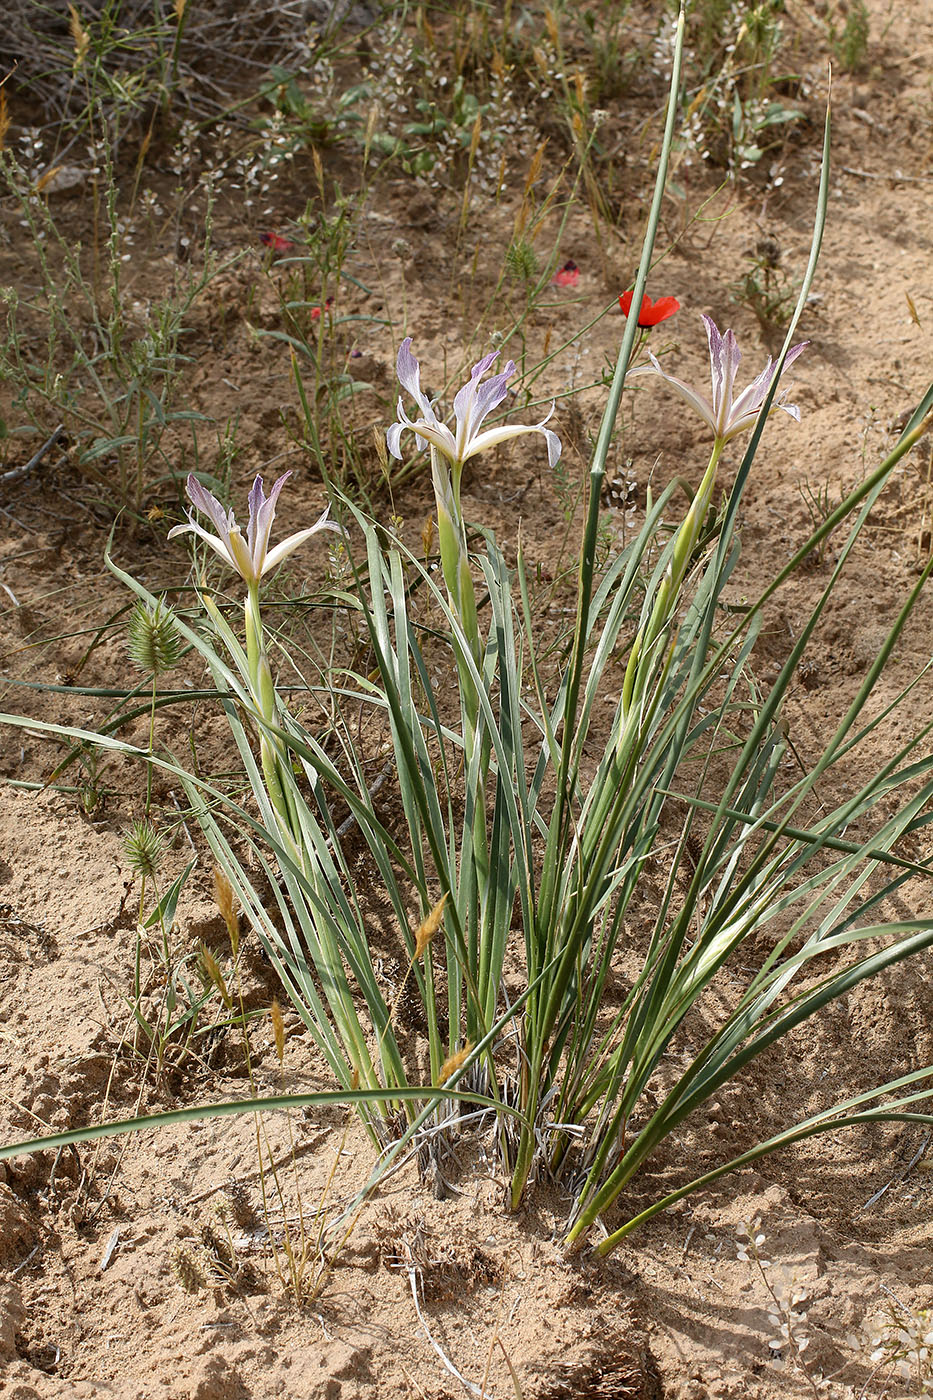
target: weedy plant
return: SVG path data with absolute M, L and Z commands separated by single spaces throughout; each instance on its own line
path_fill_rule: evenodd
M 100 241 L 86 253 L 63 232 L 43 192 L 11 150 L 0 149 L 0 178 L 19 209 L 31 239 L 37 263 L 39 291 L 27 299 L 10 286 L 3 290 L 4 323 L 0 335 L 0 375 L 14 392 L 14 411 L 46 436 L 52 423 L 63 424 L 76 447 L 74 461 L 85 476 L 101 485 L 103 504 L 139 508 L 157 467 L 163 475 L 173 476 L 174 466 L 165 446 L 166 433 L 177 451 L 179 433 L 193 432 L 205 416 L 178 404 L 178 392 L 187 361 L 182 348 L 191 309 L 221 268 L 212 251 L 212 196 L 207 192 L 203 254 L 199 270 L 192 265 L 162 299 L 142 307 L 126 284 L 124 261 L 126 232 L 115 172 L 106 142 L 97 146 L 102 187 Z
M 658 1157 L 676 1155 L 681 1126 L 736 1076 L 861 983 L 933 943 L 933 920 L 904 917 L 903 905 L 932 871 L 898 849 L 933 820 L 929 725 L 901 740 L 896 753 L 832 806 L 828 775 L 844 772 L 911 692 L 916 678 L 878 710 L 876 691 L 933 565 L 924 568 L 833 733 L 809 770 L 784 765 L 788 739 L 781 708 L 887 477 L 931 424 L 932 386 L 890 454 L 832 511 L 763 591 L 737 612 L 726 593 L 741 578 L 736 522 L 767 420 L 775 413 L 799 417 L 781 375 L 806 347 L 791 342 L 815 272 L 828 197 L 829 120 L 811 257 L 782 353 L 739 391 L 737 340 L 705 317 L 712 391 L 707 395 L 671 374 L 655 359 L 631 371 L 675 128 L 684 20 L 680 16 L 661 162 L 629 315 L 591 464 L 571 648 L 557 675 L 545 667 L 523 551 L 510 566 L 488 529 L 474 555 L 460 498 L 464 465 L 488 449 L 530 434 L 555 466 L 561 447 L 548 415 L 526 425 L 497 419 L 517 367 L 484 355 L 454 398 L 452 427 L 426 395 L 409 339 L 398 349 L 397 372 L 404 395 L 386 439 L 389 454 L 429 449 L 440 557 L 436 573 L 350 502 L 344 502 L 345 540 L 355 575 L 337 601 L 357 616 L 369 642 L 366 660 L 308 682 L 307 705 L 320 692 L 327 734 L 296 718 L 274 676 L 278 657 L 263 618 L 262 577 L 330 522 L 326 515 L 273 546 L 270 535 L 285 480 L 252 486 L 247 529 L 193 476 L 189 530 L 239 576 L 245 591 L 242 630 L 202 591 L 208 631 L 177 625 L 211 670 L 253 798 L 247 807 L 173 763 L 101 736 L 102 747 L 134 753 L 178 775 L 215 858 L 339 1087 L 333 1092 L 200 1107 L 167 1118 L 334 1100 L 356 1104 L 381 1156 L 370 1187 L 415 1139 L 436 1150 L 479 1119 L 492 1127 L 516 1207 L 540 1171 L 560 1178 L 574 1200 L 565 1242 L 575 1248 L 600 1226 L 603 1254 L 645 1219 L 730 1170 L 807 1136 L 883 1119 L 924 1120 L 933 1067 L 919 1068 L 779 1130 L 730 1161 L 681 1168 L 681 1184 L 604 1226 L 636 1175 L 649 1179 Z M 709 428 L 710 454 L 686 513 L 675 516 L 676 481 L 649 504 L 642 529 L 597 574 L 602 480 L 626 381 L 676 394 Z M 848 529 L 831 571 L 774 682 L 762 691 L 749 667 L 761 620 L 775 594 L 831 532 Z M 427 1043 L 423 1054 L 397 1026 L 394 1000 L 376 975 L 369 890 L 358 878 L 360 845 L 404 944 L 408 990 L 418 993 Z M 714 507 L 724 456 L 748 443 L 720 510 Z M 273 889 L 274 918 L 244 856 L 244 841 Z M 375 799 L 387 773 L 395 786 L 395 821 Z M 43 1140 L 53 1144 L 126 1128 L 112 1125 Z M 151 608 L 155 601 L 130 575 L 114 570 Z M 62 728 L 13 717 L 8 722 L 61 733 Z
M 799 289 L 792 277 L 781 264 L 781 248 L 773 238 L 765 236 L 757 241 L 754 249 L 748 253 L 749 266 L 735 286 L 733 294 L 736 302 L 747 304 L 763 326 L 768 329 L 778 325 L 792 312 Z
M 140 882 L 132 996 L 127 999 L 136 1032 L 132 1044 L 161 1079 L 170 1052 L 172 1065 L 179 1066 L 187 1056 L 202 1010 L 215 994 L 209 978 L 199 975 L 198 950 L 179 951 L 175 919 L 178 902 L 194 864 L 193 860 L 161 894 L 159 888 L 165 846 L 159 833 L 146 818 L 135 822 L 124 838 L 124 856 Z M 146 910 L 147 886 L 156 894 L 153 907 Z
M 837 59 L 846 72 L 856 72 L 864 67 L 870 36 L 870 22 L 868 9 L 865 0 L 853 0 L 844 9 L 845 18 L 840 28 L 837 22 L 830 21 L 830 40 Z
M 803 114 L 780 99 L 778 85 L 787 77 L 776 70 L 781 45 L 783 4 L 778 0 L 763 0 L 758 4 L 747 4 L 740 0 L 703 0 L 691 10 L 690 48 L 688 52 L 690 75 L 699 85 L 685 113 L 678 137 L 679 158 L 689 164 L 697 157 L 727 168 L 733 176 L 757 166 L 783 139 L 788 127 L 799 120 Z M 660 53 L 662 63 L 666 57 L 663 32 Z

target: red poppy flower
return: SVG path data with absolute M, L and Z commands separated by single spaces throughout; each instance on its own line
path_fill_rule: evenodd
M 680 303 L 673 297 L 662 297 L 653 303 L 646 293 L 643 297 L 637 323 L 640 328 L 648 329 L 667 319 L 676 313 L 680 308 Z M 629 290 L 619 297 L 619 302 L 623 313 L 627 318 L 631 308 L 633 291 Z
M 283 253 L 291 250 L 296 246 L 293 242 L 273 231 L 269 231 L 260 234 L 260 241 L 267 247 L 276 253 Z
M 322 311 L 321 305 L 313 305 L 310 310 L 310 316 L 312 320 L 316 320 L 320 318 Z M 324 310 L 330 310 L 334 304 L 334 297 L 332 296 L 327 298 L 323 308 Z
M 572 260 L 568 260 L 560 270 L 555 275 L 552 280 L 557 286 L 575 287 L 578 285 L 580 277 L 580 271 L 577 265 Z

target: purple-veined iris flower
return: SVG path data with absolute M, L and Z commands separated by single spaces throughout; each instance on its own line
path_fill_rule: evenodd
M 469 458 L 502 442 L 529 432 L 543 434 L 547 444 L 549 464 L 553 467 L 560 457 L 561 445 L 557 434 L 545 426 L 553 410 L 540 423 L 532 425 L 499 425 L 483 430 L 483 422 L 507 397 L 509 380 L 516 372 L 516 365 L 510 359 L 501 371 L 495 374 L 484 383 L 483 379 L 498 357 L 498 351 L 488 354 L 472 367 L 469 382 L 459 390 L 454 400 L 455 432 L 439 420 L 420 385 L 420 366 L 411 351 L 411 337 L 400 343 L 397 359 L 397 374 L 400 383 L 417 405 L 421 416 L 413 421 L 405 412 L 402 399 L 398 400 L 398 420 L 387 432 L 387 448 L 395 458 L 401 458 L 400 441 L 402 432 L 407 429 L 415 431 L 420 446 L 428 443 L 451 462 L 456 475 Z
M 649 354 L 651 367 L 642 367 L 631 372 L 629 378 L 645 374 L 657 374 L 705 420 L 719 444 L 724 444 L 737 434 L 753 427 L 777 371 L 776 363 L 769 357 L 767 364 L 758 377 L 738 394 L 734 396 L 734 381 L 741 357 L 732 329 L 721 333 L 710 317 L 702 315 L 708 337 L 713 395 L 708 399 L 681 380 L 667 373 L 653 354 Z M 799 422 L 800 416 L 799 407 L 786 402 L 789 387 L 780 390 L 771 404 L 770 413 L 779 408 Z M 810 343 L 805 341 L 788 350 L 781 373 L 785 371 Z
M 168 534 L 169 539 L 189 531 L 200 537 L 231 567 L 236 570 L 248 585 L 253 586 L 294 550 L 317 532 L 326 529 L 342 532 L 341 527 L 328 519 L 328 507 L 315 524 L 291 535 L 269 550 L 269 539 L 280 492 L 291 474 L 287 472 L 276 480 L 267 497 L 261 476 L 256 477 L 248 497 L 249 517 L 245 540 L 232 510 L 226 511 L 214 495 L 201 485 L 192 473 L 187 480 L 187 493 L 194 507 L 208 517 L 215 527 L 216 535 L 205 530 L 189 512 L 189 522 L 174 527 Z

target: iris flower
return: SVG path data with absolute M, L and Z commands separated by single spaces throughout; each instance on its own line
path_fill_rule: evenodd
M 712 387 L 712 396 L 708 399 L 679 379 L 667 373 L 653 354 L 649 354 L 651 366 L 640 367 L 630 373 L 629 378 L 645 374 L 657 374 L 688 404 L 701 416 L 711 429 L 718 444 L 723 445 L 737 434 L 753 427 L 778 371 L 775 362 L 769 357 L 767 364 L 758 377 L 738 394 L 734 395 L 734 383 L 741 356 L 732 329 L 721 333 L 710 317 L 703 315 L 709 346 Z M 789 386 L 780 390 L 772 402 L 769 413 L 779 408 L 799 422 L 800 416 L 799 407 L 786 402 Z M 810 343 L 805 341 L 788 350 L 781 370 L 782 374 Z
M 672 296 L 662 297 L 653 303 L 645 293 L 639 310 L 637 324 L 641 329 L 649 329 L 672 316 L 680 309 L 680 303 Z M 620 308 L 627 318 L 632 306 L 633 290 L 628 290 L 619 297 Z
M 341 532 L 341 527 L 328 519 L 328 507 L 315 524 L 289 536 L 270 550 L 269 540 L 279 495 L 291 472 L 287 472 L 276 480 L 267 497 L 261 476 L 257 476 L 248 497 L 249 518 L 245 540 L 232 510 L 226 511 L 214 495 L 201 485 L 192 473 L 187 480 L 187 493 L 195 508 L 208 517 L 216 530 L 216 535 L 204 529 L 189 512 L 189 522 L 174 527 L 168 534 L 169 539 L 189 531 L 203 539 L 251 588 L 256 586 L 261 578 L 318 531 L 329 529 Z
M 405 412 L 402 399 L 398 401 L 398 421 L 387 431 L 387 447 L 392 456 L 401 459 L 400 444 L 401 434 L 406 428 L 415 431 L 420 446 L 427 442 L 452 464 L 456 479 L 464 463 L 473 456 L 508 439 L 530 432 L 542 434 L 546 439 L 549 465 L 553 467 L 560 457 L 561 445 L 557 434 L 545 427 L 554 409 L 540 423 L 533 425 L 499 425 L 482 430 L 483 421 L 508 397 L 508 381 L 516 372 L 516 365 L 510 359 L 502 370 L 483 383 L 483 378 L 497 359 L 498 352 L 489 353 L 473 366 L 469 382 L 460 389 L 454 400 L 455 432 L 439 420 L 420 384 L 420 366 L 411 351 L 411 337 L 401 343 L 397 358 L 397 375 L 400 383 L 417 405 L 421 416 L 413 421 Z

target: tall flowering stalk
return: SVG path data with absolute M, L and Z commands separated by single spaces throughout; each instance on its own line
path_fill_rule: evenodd
M 667 628 L 708 511 L 723 449 L 736 435 L 753 428 L 779 369 L 771 357 L 757 378 L 737 395 L 733 392 L 741 355 L 732 329 L 721 333 L 710 316 L 703 315 L 709 350 L 712 391 L 709 399 L 681 380 L 667 373 L 654 355 L 649 352 L 650 365 L 631 371 L 629 378 L 645 375 L 661 378 L 687 405 L 697 412 L 714 434 L 709 463 L 690 507 L 677 532 L 667 570 L 661 582 L 648 617 L 637 636 L 629 658 L 623 686 L 620 746 L 624 742 L 629 720 L 644 699 L 648 677 L 653 673 L 653 654 Z M 789 389 L 784 386 L 774 398 L 768 413 L 781 409 L 798 422 L 800 415 L 797 406 L 786 402 Z M 788 350 L 780 373 L 787 369 L 808 345 L 805 341 Z
M 300 827 L 294 807 L 293 783 L 287 782 L 283 766 L 290 762 L 281 741 L 268 732 L 278 726 L 282 718 L 264 637 L 259 594 L 261 580 L 302 544 L 322 530 L 340 531 L 341 527 L 329 519 L 329 508 L 325 510 L 314 525 L 299 530 L 270 549 L 270 537 L 280 494 L 291 473 L 284 473 L 266 494 L 262 477 L 256 477 L 248 498 L 248 521 L 245 539 L 232 509 L 228 511 L 191 473 L 187 480 L 187 492 L 193 506 L 214 525 L 214 534 L 204 528 L 190 511 L 188 521 L 169 530 L 169 539 L 190 531 L 205 542 L 247 585 L 244 607 L 244 625 L 246 645 L 246 678 L 253 701 L 263 724 L 260 741 L 261 762 L 268 794 L 279 820 L 280 829 L 300 863 Z M 217 609 L 208 598 L 204 599 L 215 622 L 225 627 Z
M 568 1044 L 569 1061 L 555 1115 L 560 1122 L 581 1122 L 599 1099 L 580 1087 L 588 1082 L 596 1012 L 607 953 L 591 963 L 598 925 L 604 921 L 615 932 L 605 935 L 607 949 L 617 935 L 628 895 L 622 893 L 611 916 L 603 911 L 608 892 L 620 879 L 616 862 L 653 803 L 650 776 L 664 746 L 658 736 L 664 710 L 672 706 L 679 686 L 675 663 L 676 642 L 687 643 L 689 624 L 672 635 L 675 615 L 708 511 L 723 450 L 736 433 L 753 426 L 778 371 L 771 361 L 750 387 L 734 398 L 733 388 L 740 357 L 732 331 L 721 334 L 710 318 L 704 317 L 709 347 L 712 391 L 710 400 L 664 373 L 657 361 L 630 374 L 661 375 L 703 418 L 714 432 L 709 461 L 695 495 L 668 548 L 666 565 L 644 600 L 640 625 L 630 650 L 616 714 L 614 734 L 595 779 L 585 796 L 569 784 L 554 809 L 536 913 L 541 932 L 528 973 L 532 979 L 551 966 L 554 970 L 528 1000 L 525 1037 L 528 1124 L 521 1134 L 512 1184 L 512 1204 L 519 1204 L 538 1149 L 539 1105 L 556 1075 L 558 1056 L 553 1047 Z M 612 609 L 613 627 L 621 627 L 630 574 Z M 648 519 L 635 555 L 645 559 L 655 526 Z M 553 1138 L 552 1166 L 559 1165 L 568 1140 Z M 775 405 L 798 417 L 783 391 Z M 801 353 L 802 344 L 789 353 L 787 361 Z M 575 762 L 566 767 L 573 784 Z M 589 1006 L 581 1017 L 579 1004 Z
M 260 581 L 291 553 L 321 530 L 343 531 L 324 511 L 315 523 L 269 546 L 280 495 L 289 475 L 283 475 L 267 494 L 260 476 L 250 490 L 245 537 L 235 517 L 191 475 L 186 486 L 193 507 L 214 526 L 207 530 L 191 512 L 187 523 L 170 530 L 170 538 L 191 531 L 239 575 L 246 587 L 244 606 L 245 650 L 213 601 L 202 593 L 202 600 L 255 708 L 260 748 L 260 770 L 255 769 L 238 713 L 229 716 L 269 835 L 277 849 L 280 880 L 272 883 L 286 935 L 280 934 L 249 887 L 203 801 L 192 787 L 188 789 L 218 859 L 237 880 L 239 897 L 250 901 L 252 918 L 285 985 L 342 1087 L 353 1093 L 407 1082 L 399 1048 L 390 1030 L 390 1015 L 375 974 L 365 935 L 345 894 L 347 875 L 335 837 L 336 830 L 314 761 L 322 758 L 288 712 L 275 688 L 260 607 Z M 353 998 L 361 989 L 376 1037 L 379 1070 Z M 391 1105 L 384 1103 L 372 1111 L 361 1103 L 364 1119 L 377 1141 L 381 1141 L 383 1116 Z M 200 644 L 219 681 L 225 679 L 218 656 L 204 643 Z M 314 812 L 309 808 L 300 778 L 311 784 L 317 802 Z
M 555 432 L 546 426 L 551 415 L 532 425 L 500 424 L 485 426 L 490 414 L 504 403 L 516 366 L 510 359 L 501 370 L 490 375 L 498 353 L 489 353 L 473 366 L 468 382 L 459 389 L 453 402 L 454 428 L 442 422 L 421 386 L 420 368 L 407 337 L 398 350 L 397 371 L 400 384 L 417 406 L 418 417 L 410 418 L 400 397 L 397 420 L 387 431 L 387 449 L 400 458 L 402 434 L 413 431 L 419 445 L 430 447 L 442 569 L 451 611 L 465 639 L 466 654 L 455 638 L 467 789 L 464 839 L 459 858 L 450 872 L 454 917 L 464 930 L 464 946 L 448 948 L 448 994 L 452 1049 L 464 1010 L 468 1039 L 478 1042 L 494 1022 L 500 995 L 502 963 L 515 888 L 508 834 L 500 813 L 512 799 L 510 775 L 498 770 L 493 808 L 499 815 L 487 824 L 487 784 L 494 738 L 483 711 L 498 667 L 500 687 L 499 704 L 504 710 L 511 701 L 510 681 L 502 675 L 501 654 L 491 633 L 488 660 L 479 628 L 475 591 L 461 502 L 461 481 L 465 463 L 488 449 L 530 433 L 544 438 L 551 466 L 560 458 L 561 444 Z M 502 603 L 498 584 L 490 584 L 493 615 Z M 465 1012 L 459 977 L 452 975 L 457 962 L 465 985 Z
M 538 433 L 546 439 L 549 463 L 553 467 L 560 457 L 561 447 L 558 435 L 546 427 L 551 414 L 535 425 L 498 425 L 484 429 L 485 420 L 508 396 L 508 382 L 516 373 L 516 364 L 510 359 L 502 369 L 483 382 L 499 355 L 491 351 L 472 367 L 469 380 L 454 398 L 454 431 L 439 419 L 421 386 L 419 361 L 413 356 L 410 336 L 401 343 L 397 356 L 397 374 L 400 384 L 419 408 L 421 416 L 413 420 L 406 414 L 402 397 L 398 399 L 397 420 L 387 431 L 388 451 L 401 460 L 401 435 L 407 430 L 415 432 L 419 446 L 429 445 L 436 505 L 442 568 L 449 598 L 477 662 L 480 652 L 475 593 L 470 565 L 460 496 L 463 467 L 470 458 L 490 448 L 527 433 Z

